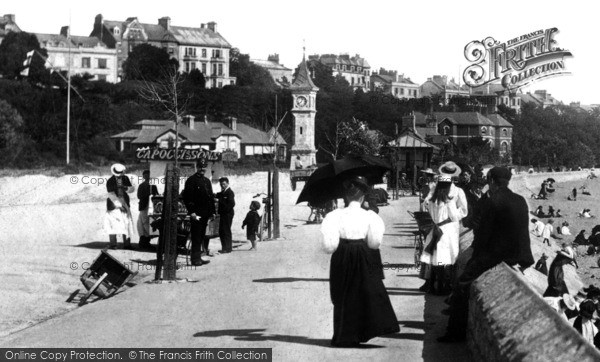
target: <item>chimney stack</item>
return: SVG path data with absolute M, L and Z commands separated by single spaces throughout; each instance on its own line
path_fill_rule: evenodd
M 5 14 L 3 17 L 5 18 L 3 19 L 9 23 L 15 23 L 15 15 L 13 14 Z
M 208 29 L 210 29 L 212 31 L 216 33 L 217 31 L 217 23 L 215 22 L 208 22 L 207 25 Z
M 167 31 L 171 30 L 170 29 L 170 21 L 171 21 L 170 17 L 166 16 L 168 17 L 163 17 L 158 19 L 158 24 L 162 27 Z
M 191 130 L 195 130 L 195 116 L 192 115 L 188 115 L 188 126 L 190 129 Z
M 60 31 L 60 35 L 67 37 L 69 37 L 69 26 L 63 26 Z

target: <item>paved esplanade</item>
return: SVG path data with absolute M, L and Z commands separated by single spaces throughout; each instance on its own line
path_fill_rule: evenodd
M 143 282 L 109 299 L 95 302 L 2 339 L 0 345 L 4 347 L 206 347 L 273 348 L 273 361 L 322 360 L 441 361 L 448 360 L 465 361 L 467 357 L 465 344 L 447 345 L 435 343 L 435 338 L 443 333 L 447 318 L 438 313 L 445 307 L 442 297 L 427 296 L 416 289 L 423 283 L 417 278 L 418 270 L 408 265 L 413 264 L 413 231 L 416 225 L 406 211 L 418 209 L 417 198 L 411 197 L 398 200 L 379 209 L 387 227 L 381 254 L 386 268 L 384 281 L 401 328 L 401 333 L 372 339 L 366 349 L 339 349 L 328 347 L 332 332 L 333 315 L 328 282 L 330 256 L 319 249 L 319 225 L 307 225 L 300 220 L 282 222 L 282 235 L 289 239 L 259 243 L 257 252 L 248 252 L 249 244 L 244 244 L 232 253 L 211 258 L 212 263 L 194 270 L 178 271 L 178 277 L 199 280 L 193 283 L 152 284 Z M 153 254 L 140 254 L 151 260 Z

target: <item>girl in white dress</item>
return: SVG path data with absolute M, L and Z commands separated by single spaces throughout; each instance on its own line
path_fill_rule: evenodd
M 468 212 L 467 200 L 463 190 L 453 184 L 452 178 L 459 175 L 461 170 L 455 163 L 450 161 L 441 166 L 437 184 L 431 191 L 425 201 L 430 214 L 434 222 L 443 234 L 436 240 L 433 230 L 428 234 L 425 243 L 425 248 L 420 261 L 432 266 L 432 271 L 429 285 L 440 294 L 446 294 L 450 292 L 451 268 L 454 264 L 460 250 L 459 248 L 460 220 L 467 216 Z M 436 279 L 438 283 L 438 289 L 434 288 Z

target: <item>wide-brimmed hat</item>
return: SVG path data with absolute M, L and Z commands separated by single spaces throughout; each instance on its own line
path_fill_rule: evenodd
M 569 310 L 575 310 L 577 307 L 576 301 L 575 300 L 570 294 L 566 293 L 564 295 L 563 293 L 562 299 L 564 303 Z
M 419 171 L 422 173 L 434 175 L 437 174 L 430 168 L 426 168 L 426 169 Z
M 127 168 L 123 165 L 119 163 L 116 163 L 111 166 L 111 173 L 116 176 L 122 175 L 126 169 Z
M 438 176 L 438 181 L 441 182 L 451 182 L 453 177 L 460 175 L 461 171 L 461 169 L 455 162 L 449 161 L 440 166 L 439 170 L 440 176 Z
M 363 192 L 367 192 L 371 187 L 371 186 L 366 178 L 362 176 L 353 176 L 346 178 L 342 183 L 344 188 L 350 188 L 353 186 L 355 186 L 362 190 Z

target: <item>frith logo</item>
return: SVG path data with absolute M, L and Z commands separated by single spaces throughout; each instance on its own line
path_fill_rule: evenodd
M 472 87 L 499 82 L 508 90 L 515 90 L 532 82 L 547 77 L 570 74 L 565 71 L 565 63 L 564 58 L 573 56 L 569 51 L 557 47 L 553 36 L 558 32 L 557 28 L 544 29 L 520 36 L 503 43 L 496 41 L 493 37 L 488 37 L 482 41 L 473 41 L 466 45 L 464 51 L 465 57 L 472 64 L 466 68 L 463 74 L 463 78 L 466 84 Z

